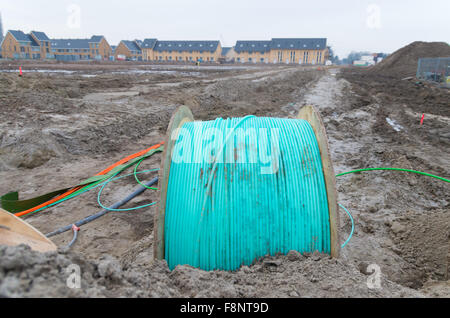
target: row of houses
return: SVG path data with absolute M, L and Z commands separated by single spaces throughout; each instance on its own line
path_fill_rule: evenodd
M 33 31 L 28 34 L 18 30 L 9 30 L 0 45 L 2 58 L 11 59 L 54 59 L 62 61 L 97 60 L 121 60 L 167 62 L 182 62 L 186 63 L 195 62 L 217 63 L 225 61 L 239 63 L 258 63 L 315 64 L 324 65 L 328 59 L 327 39 L 323 38 L 312 39 L 302 38 L 275 38 L 269 41 L 237 41 L 235 47 L 222 47 L 220 41 L 160 41 L 155 38 L 131 41 L 123 40 L 116 46 L 111 46 L 104 36 L 99 35 L 86 39 L 51 39 L 43 32 Z
M 27 34 L 19 30 L 9 30 L 1 43 L 1 53 L 3 58 L 16 59 L 54 59 L 64 61 L 91 60 L 103 60 L 110 59 L 113 53 L 112 49 L 104 36 L 93 36 L 89 39 L 51 39 L 43 32 L 33 31 Z
M 121 41 L 115 50 L 115 55 L 116 59 L 147 61 L 174 62 L 212 62 L 225 61 L 239 63 L 266 63 L 307 64 L 312 65 L 317 64 L 324 65 L 328 59 L 328 54 L 327 39 L 323 38 L 312 39 L 298 38 L 275 38 L 269 41 L 237 41 L 235 47 L 222 47 L 220 41 L 159 41 L 156 39 L 146 39 L 143 41 Z

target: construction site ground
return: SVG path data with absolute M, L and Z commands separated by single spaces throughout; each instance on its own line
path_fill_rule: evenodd
M 169 120 L 180 105 L 190 106 L 196 120 L 212 120 L 218 117 L 240 117 L 248 115 L 295 118 L 302 105 L 313 105 L 321 112 L 328 135 L 335 173 L 370 167 L 393 167 L 419 170 L 445 177 L 450 176 L 450 123 L 449 90 L 430 84 L 378 75 L 362 69 L 256 65 L 212 65 L 208 66 L 131 64 L 24 64 L 24 77 L 18 78 L 18 64 L 0 63 L 0 194 L 19 190 L 21 198 L 28 198 L 77 184 L 124 157 L 163 141 Z M 303 255 L 293 252 L 286 256 L 267 257 L 235 272 L 207 272 L 187 266 L 180 266 L 170 272 L 165 262 L 153 260 L 153 229 L 156 206 L 132 212 L 113 212 L 82 227 L 78 240 L 70 252 L 62 248 L 56 253 L 39 254 L 24 246 L 12 247 L 0 246 L 0 297 L 350 297 L 450 297 L 449 265 L 450 253 L 450 184 L 427 177 L 399 172 L 371 172 L 337 178 L 338 200 L 352 212 L 356 224 L 354 236 L 337 260 L 317 253 Z M 95 190 L 24 219 L 44 234 L 100 211 Z M 117 202 L 137 186 L 134 176 L 109 184 L 101 198 L 106 205 Z M 67 288 L 67 268 L 71 263 L 81 266 L 81 289 Z M 156 193 L 149 190 L 124 207 L 132 207 L 159 200 Z M 373 263 L 381 269 L 381 288 L 368 288 Z M 351 220 L 341 211 L 340 235 L 343 244 L 351 230 Z M 158 154 L 142 164 L 141 169 L 159 168 L 162 155 Z M 51 238 L 61 248 L 72 240 L 72 232 Z M 154 173 L 141 176 L 146 181 L 158 174 Z M 423 127 L 419 122 L 426 113 Z

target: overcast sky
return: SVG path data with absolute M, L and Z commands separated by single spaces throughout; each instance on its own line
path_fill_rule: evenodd
M 230 0 L 226 1 L 202 0 L 59 0 L 0 0 L 0 12 L 2 16 L 4 30 L 19 29 L 28 32 L 32 30 L 45 31 L 50 38 L 89 37 L 93 34 L 103 34 L 111 44 L 116 44 L 123 39 L 141 39 L 153 37 L 163 40 L 221 40 L 223 46 L 233 46 L 236 40 L 267 40 L 273 37 L 326 37 L 329 44 L 342 59 L 352 50 L 390 53 L 405 45 L 417 40 L 450 42 L 450 28 L 449 24 L 450 0 L 324 0 L 320 1 L 280 0 Z

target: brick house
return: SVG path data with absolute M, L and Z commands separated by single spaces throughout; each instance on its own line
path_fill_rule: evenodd
M 176 62 L 218 62 L 222 54 L 222 49 L 220 41 L 157 41 L 153 51 L 154 57 L 153 61 Z
M 275 38 L 270 41 L 237 41 L 235 48 L 236 56 L 236 62 L 247 63 L 282 63 L 287 64 L 324 65 L 328 59 L 327 38 Z
M 51 48 L 52 52 L 55 56 L 56 60 L 65 61 L 92 60 L 109 60 L 110 56 L 112 56 L 112 49 L 104 36 L 93 36 L 89 39 L 51 39 Z
M 19 30 L 8 30 L 8 31 L 1 44 L 2 52 L 2 57 L 12 59 L 39 59 L 43 58 L 40 43 L 40 41 L 36 39 L 30 34 L 26 34 Z
M 116 60 L 142 61 L 143 59 L 143 55 L 142 51 L 141 46 L 143 42 L 138 40 L 133 41 L 123 40 L 122 40 L 116 48 L 115 51 L 114 55 Z

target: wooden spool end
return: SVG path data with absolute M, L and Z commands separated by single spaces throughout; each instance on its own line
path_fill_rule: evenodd
M 172 154 L 173 147 L 178 136 L 176 135 L 177 129 L 182 127 L 185 123 L 194 121 L 194 118 L 190 109 L 185 106 L 180 106 L 172 117 L 169 123 L 167 131 L 161 165 L 159 173 L 159 177 L 158 196 L 160 199 L 158 204 L 154 222 L 154 259 L 164 260 L 165 254 L 164 230 L 165 226 L 165 213 L 167 194 L 168 183 L 169 179 Z
M 331 245 L 331 256 L 335 258 L 339 258 L 340 250 L 339 225 L 340 225 L 338 204 L 337 201 L 337 195 L 335 175 L 330 153 L 327 134 L 321 117 L 318 111 L 312 106 L 305 106 L 300 111 L 297 118 L 308 121 L 314 130 L 319 147 L 321 156 L 326 186 L 329 210 L 330 231 Z
M 57 251 L 57 246 L 36 229 L 27 223 L 10 213 L 0 208 L 0 244 L 8 246 L 17 246 L 23 244 L 28 245 L 31 249 L 42 253 L 46 252 Z

